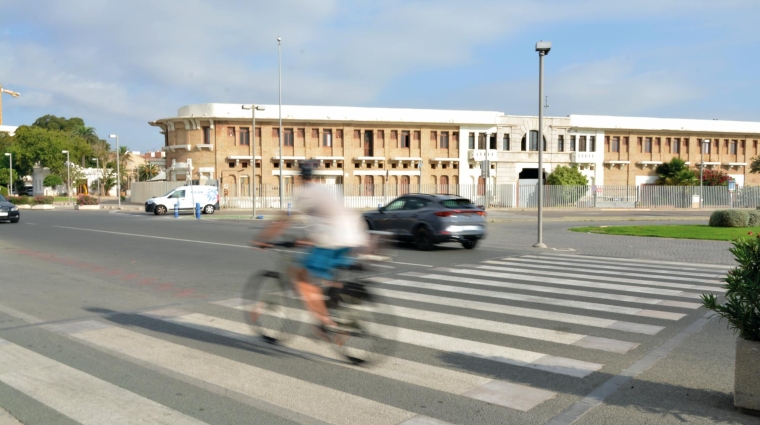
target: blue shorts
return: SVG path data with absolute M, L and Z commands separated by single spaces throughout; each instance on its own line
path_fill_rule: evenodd
M 329 280 L 333 280 L 333 273 L 336 268 L 343 268 L 351 266 L 356 261 L 347 255 L 351 252 L 351 248 L 340 248 L 334 249 L 314 247 L 301 259 L 303 267 L 308 270 L 311 275 L 315 277 Z

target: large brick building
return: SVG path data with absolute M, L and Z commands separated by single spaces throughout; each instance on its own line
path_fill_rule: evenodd
M 253 163 L 256 184 L 278 185 L 280 160 L 283 178 L 287 186 L 298 183 L 298 161 L 312 158 L 320 160 L 324 166 L 317 172 L 326 183 L 370 186 L 379 184 L 444 186 L 459 184 L 483 184 L 481 161 L 489 158 L 491 169 L 490 184 L 511 184 L 534 181 L 538 176 L 538 117 L 511 116 L 500 112 L 340 107 L 282 106 L 282 158 L 279 152 L 278 105 L 264 105 L 264 111 L 256 111 L 256 127 L 252 136 L 252 111 L 242 109 L 241 104 L 197 104 L 180 108 L 176 117 L 164 118 L 149 123 L 160 128 L 165 137 L 167 180 L 217 180 L 228 188 L 228 196 L 249 195 Z M 577 165 L 593 184 L 639 185 L 654 182 L 654 166 L 678 156 L 696 167 L 701 161 L 699 145 L 703 139 L 712 140 L 704 158 L 706 167 L 722 168 L 741 184 L 760 185 L 760 176 L 748 173 L 751 158 L 759 154 L 760 122 L 743 122 L 570 115 L 566 117 L 547 117 L 544 121 L 544 172 L 549 172 L 558 165 Z M 252 155 L 252 139 L 255 139 L 255 161 Z

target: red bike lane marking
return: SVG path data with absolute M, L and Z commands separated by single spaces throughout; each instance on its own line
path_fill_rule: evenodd
M 93 274 L 116 278 L 122 281 L 132 282 L 139 287 L 147 288 L 154 292 L 161 293 L 169 293 L 172 297 L 187 298 L 206 298 L 208 295 L 197 293 L 195 289 L 181 287 L 174 283 L 168 282 L 160 282 L 154 278 L 131 272 L 125 272 L 121 270 L 109 268 L 90 263 L 84 261 L 61 257 L 51 254 L 26 249 L 15 251 L 18 253 L 51 262 L 68 266 L 87 271 Z

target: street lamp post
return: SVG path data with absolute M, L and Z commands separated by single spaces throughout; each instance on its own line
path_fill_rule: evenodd
M 101 192 L 101 185 L 102 173 L 100 173 L 99 163 L 99 159 L 97 158 L 92 158 L 92 160 L 96 161 L 96 168 L 98 171 L 100 175 L 98 175 L 98 204 L 100 204 Z
M 13 190 L 12 183 L 13 185 L 12 178 L 13 175 L 12 170 L 12 153 L 5 153 L 5 156 L 9 156 L 9 168 L 9 182 L 8 186 L 9 190 L 9 195 L 13 195 Z
M 279 203 L 280 209 L 283 209 L 283 174 L 282 165 L 283 161 L 282 150 L 282 110 L 282 94 L 281 61 L 281 37 L 277 37 L 278 45 L 278 75 L 279 97 L 279 130 L 278 132 L 279 144 Z
M 544 56 L 548 54 L 551 48 L 551 42 L 545 42 L 541 41 L 536 44 L 535 49 L 539 54 L 539 91 L 538 104 L 539 108 L 538 131 L 538 153 L 539 162 L 538 169 L 538 219 L 537 242 L 533 247 L 540 248 L 544 248 L 548 247 L 542 242 L 542 221 L 544 189 L 543 184 L 543 151 L 544 147 L 543 136 L 543 110 L 542 106 L 543 92 L 543 62 Z
M 116 141 L 116 153 L 117 179 L 116 177 L 117 185 L 117 191 L 118 209 L 121 209 L 120 180 L 120 170 L 119 147 L 119 142 L 118 135 L 114 134 L 110 134 L 109 138 L 114 138 Z
M 703 208 L 703 180 L 704 160 L 704 154 L 705 148 L 709 146 L 710 139 L 705 139 L 702 141 L 701 152 L 700 175 L 700 209 Z
M 69 151 L 67 150 L 63 150 L 62 153 L 65 153 L 67 157 L 67 162 L 66 160 L 67 168 L 67 191 L 69 204 L 71 203 L 71 199 L 70 180 L 70 170 Z
M 256 196 L 255 173 L 255 167 L 256 163 L 255 156 L 255 145 L 256 141 L 255 136 L 256 126 L 255 111 L 258 110 L 262 111 L 265 110 L 265 106 L 257 106 L 252 104 L 250 105 L 242 105 L 242 109 L 250 109 L 252 112 L 252 131 L 250 139 L 251 139 L 251 172 L 252 204 L 253 204 L 252 209 L 253 219 L 257 218 L 256 217 Z

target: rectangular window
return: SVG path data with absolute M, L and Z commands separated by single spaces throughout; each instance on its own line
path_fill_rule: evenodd
M 697 141 L 698 145 L 702 148 L 700 148 L 701 153 L 706 154 L 710 154 L 711 152 L 711 143 L 706 143 L 701 139 L 697 139 Z
M 353 138 L 357 140 L 360 140 L 361 138 L 361 131 L 359 129 L 355 129 L 353 132 Z
M 385 139 L 384 138 L 384 130 L 377 130 L 376 135 L 376 139 L 381 140 Z
M 421 132 L 419 131 L 414 131 L 413 135 L 415 143 L 414 142 L 415 148 L 420 148 L 421 146 Z
M 343 137 L 343 131 L 342 129 L 338 129 L 337 131 L 336 129 L 336 133 L 335 137 L 338 139 L 342 139 Z
M 202 128 L 203 132 L 203 143 L 206 144 L 211 144 L 211 140 L 210 142 L 211 136 L 210 127 L 204 127 Z
M 680 154 L 680 148 L 681 142 L 680 138 L 675 138 L 671 143 L 672 149 L 672 153 L 676 154 Z
M 239 130 L 240 137 L 240 141 L 239 144 L 242 145 L 249 146 L 250 144 L 250 139 L 249 128 L 245 127 L 241 127 Z
M 279 139 L 279 128 L 272 128 L 272 137 L 275 138 Z
M 644 139 L 643 144 L 643 152 L 646 153 L 652 153 L 652 138 L 650 137 L 648 137 Z
M 322 144 L 323 147 L 331 147 L 332 145 L 332 130 L 330 129 L 324 129 L 323 131 Z
M 570 138 L 570 150 L 571 152 L 575 152 L 576 150 L 576 137 L 575 135 L 571 135 Z
M 447 132 L 441 132 L 440 143 L 440 145 L 439 145 L 441 149 L 448 149 L 449 147 L 449 133 Z
M 628 138 L 627 136 L 623 138 L 623 142 L 625 147 L 625 152 L 628 153 L 629 151 L 629 136 Z
M 478 149 L 486 149 L 486 140 L 487 134 L 485 133 L 479 133 L 478 136 Z
M 453 132 L 452 135 L 453 141 L 457 148 L 458 148 L 459 133 L 457 132 Z
M 403 148 L 409 148 L 410 146 L 410 132 L 408 131 L 402 131 L 401 134 L 400 147 Z
M 257 127 L 255 130 L 255 137 L 260 139 L 262 135 L 261 128 L 262 127 Z
M 732 155 L 737 155 L 737 146 L 738 144 L 737 140 L 732 140 L 730 141 L 729 150 L 729 154 Z
M 475 134 L 473 133 L 469 133 L 468 145 L 468 149 L 475 149 Z
M 610 151 L 613 152 L 620 152 L 620 140 L 619 136 L 614 136 L 611 138 L 610 147 Z
M 656 139 L 655 137 L 655 144 L 657 148 L 657 153 L 662 153 L 661 140 L 658 136 Z
M 286 128 L 285 130 L 284 128 L 283 146 L 294 146 L 294 138 L 293 129 L 291 128 Z
M 564 142 L 564 135 L 558 135 L 558 152 L 564 152 L 564 147 L 565 149 Z
M 746 142 L 747 141 L 743 140 L 741 142 L 741 153 L 742 155 L 746 155 Z
M 587 152 L 587 137 L 585 136 L 579 136 L 579 144 L 578 151 L 581 152 Z
M 490 138 L 489 143 L 489 149 L 495 150 L 499 149 L 497 147 L 497 143 L 496 134 L 491 134 L 493 135 L 488 135 L 486 136 Z
M 430 134 L 430 140 L 436 142 L 435 145 L 437 145 L 437 140 L 438 142 L 437 135 L 437 131 L 431 131 Z
M 231 126 L 228 126 L 227 129 L 228 137 L 236 138 L 235 137 L 235 127 Z
M 510 135 L 508 134 L 504 134 L 503 137 L 503 145 L 502 149 L 505 151 L 509 151 L 510 149 Z
M 396 130 L 391 130 L 391 141 L 393 142 L 397 142 L 398 140 L 398 131 Z M 390 145 L 393 146 L 393 145 L 394 144 Z
M 596 150 L 596 140 L 595 136 L 589 136 L 589 152 L 595 152 Z

